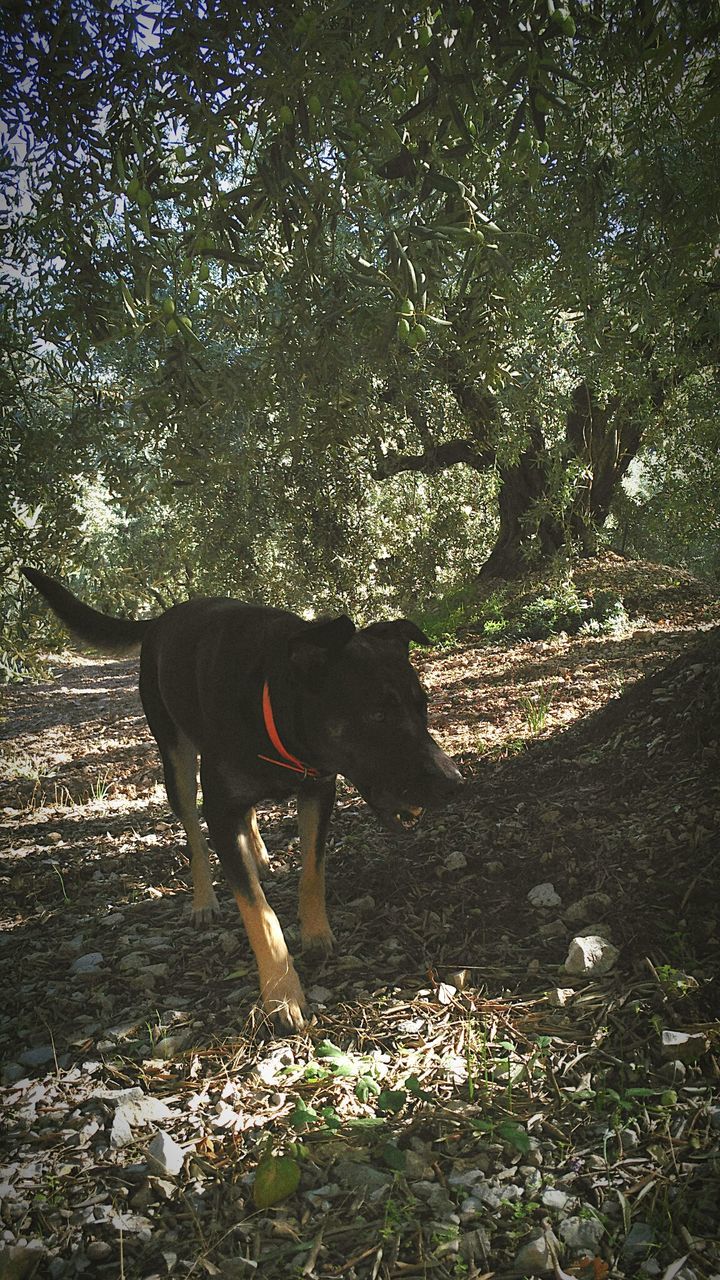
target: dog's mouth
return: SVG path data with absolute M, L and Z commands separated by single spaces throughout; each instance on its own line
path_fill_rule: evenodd
M 381 814 L 383 821 L 391 830 L 406 833 L 415 829 L 419 823 L 424 812 L 424 806 L 408 806 L 394 811 L 386 811 Z

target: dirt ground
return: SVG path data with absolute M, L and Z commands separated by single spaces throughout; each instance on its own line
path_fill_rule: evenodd
M 330 839 L 329 913 L 340 946 L 321 970 L 297 960 L 313 1013 L 304 1035 L 274 1040 L 258 1009 L 252 955 L 218 870 L 223 919 L 201 935 L 189 928 L 188 872 L 182 837 L 160 786 L 159 760 L 138 704 L 135 664 L 64 654 L 48 658 L 52 674 L 43 684 L 14 686 L 3 693 L 0 948 L 3 1153 L 0 1168 L 0 1278 L 98 1276 L 487 1277 L 533 1274 L 702 1280 L 720 1276 L 720 1108 L 718 1101 L 720 651 L 718 598 L 684 574 L 609 557 L 585 570 L 580 589 L 611 586 L 623 595 L 632 622 L 621 635 L 562 637 L 513 645 L 467 640 L 416 658 L 431 697 L 433 731 L 468 779 L 462 800 L 400 840 L 386 835 L 350 787 L 342 792 Z M 258 816 L 274 864 L 266 889 L 294 949 L 299 848 L 292 807 L 267 805 Z M 588 931 L 618 949 L 605 973 L 570 974 L 564 965 L 573 938 Z

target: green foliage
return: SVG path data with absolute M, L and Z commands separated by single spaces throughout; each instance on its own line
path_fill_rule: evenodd
M 476 586 L 449 593 L 437 601 L 426 612 L 415 615 L 415 619 L 431 638 L 439 643 L 453 643 L 464 633 L 480 634 L 489 641 L 510 642 L 545 639 L 557 634 L 618 634 L 628 626 L 629 620 L 621 597 L 612 591 L 596 590 L 591 597 L 582 596 L 571 580 L 561 580 L 553 584 L 546 584 L 529 593 L 519 594 L 517 588 L 512 586 L 481 597 Z
M 191 0 L 174 0 L 161 15 L 100 0 L 81 15 L 30 6 L 13 8 L 0 36 L 0 59 L 6 126 L 1 143 L 6 206 L 2 394 L 9 410 L 0 432 L 0 572 L 26 558 L 90 578 L 93 591 L 132 606 L 206 590 L 225 590 L 298 608 L 425 609 L 431 597 L 473 577 L 497 534 L 496 502 L 534 433 L 540 442 L 517 535 L 528 558 L 545 556 L 548 526 L 558 541 L 592 540 L 631 455 L 648 439 L 648 509 L 621 498 L 613 534 L 631 545 L 662 547 L 712 571 L 716 489 L 701 515 L 702 470 L 677 465 L 700 423 L 709 423 L 717 361 L 717 14 L 681 6 L 650 9 L 640 23 L 631 0 L 600 17 L 584 5 L 571 12 L 518 0 L 503 6 L 443 4 L 422 17 L 402 0 L 384 5 L 246 5 L 227 0 L 210 14 Z M 84 500 L 98 476 L 116 522 L 86 536 Z M 585 385 L 596 409 L 589 426 L 570 422 L 570 397 Z M 442 447 L 454 443 L 465 474 L 443 475 Z M 536 608 L 535 630 L 559 624 Z M 437 639 L 464 624 L 453 615 Z

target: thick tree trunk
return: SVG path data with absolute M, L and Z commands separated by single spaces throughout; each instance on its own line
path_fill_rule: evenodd
M 460 462 L 480 472 L 497 467 L 500 475 L 498 536 L 490 555 L 479 571 L 479 579 L 516 579 L 567 546 L 585 556 L 596 555 L 599 533 L 607 518 L 615 491 L 641 444 L 644 406 L 641 401 L 622 401 L 617 395 L 601 405 L 584 379 L 575 387 L 567 414 L 564 447 L 565 462 L 579 464 L 580 477 L 571 503 L 563 513 L 557 513 L 552 491 L 554 458 L 538 423 L 531 427 L 529 443 L 515 464 L 499 464 L 495 442 L 500 413 L 494 398 L 475 389 L 454 370 L 448 382 L 467 423 L 468 437 L 436 442 L 427 419 L 415 402 L 405 406 L 423 443 L 422 453 L 377 452 L 374 476 L 382 480 L 406 470 L 432 474 Z M 659 382 L 650 394 L 653 406 L 659 409 L 665 397 Z
M 509 580 L 521 577 L 528 572 L 534 549 L 536 557 L 548 557 L 558 550 L 564 540 L 563 527 L 548 516 L 541 517 L 537 523 L 534 538 L 531 531 L 533 514 L 547 493 L 548 483 L 548 455 L 541 429 L 538 425 L 532 429 L 530 443 L 515 465 L 500 468 L 501 484 L 498 498 L 500 523 L 497 540 L 489 557 L 480 570 L 479 579 L 497 578 Z
M 612 397 L 601 407 L 584 380 L 574 388 L 566 425 L 566 444 L 568 452 L 585 463 L 585 479 L 577 488 L 573 502 L 567 514 L 567 523 L 569 534 L 582 553 L 588 556 L 596 554 L 599 533 L 606 521 L 618 486 L 638 451 L 642 437 L 641 407 L 639 403 L 622 402 L 618 396 Z M 659 388 L 652 401 L 659 409 L 664 397 Z

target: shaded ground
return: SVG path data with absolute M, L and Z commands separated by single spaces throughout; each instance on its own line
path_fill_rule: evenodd
M 221 925 L 200 936 L 188 929 L 187 870 L 135 689 L 135 664 L 63 656 L 48 683 L 5 694 L 1 962 L 4 1131 L 0 1210 L 6 1246 L 42 1246 L 38 1275 L 142 1276 L 495 1277 L 558 1268 L 586 1278 L 719 1275 L 720 1123 L 717 1034 L 720 709 L 719 605 L 696 582 L 664 570 L 609 560 L 591 567 L 589 582 L 621 591 L 634 622 L 624 636 L 563 638 L 511 646 L 468 643 L 421 658 L 438 737 L 458 758 L 469 783 L 461 803 L 398 843 L 387 836 L 349 790 L 333 823 L 329 902 L 340 950 L 320 972 L 298 965 L 315 1010 L 306 1036 L 272 1041 L 255 1006 L 256 977 L 229 892 Z M 298 840 L 290 809 L 269 805 L 260 818 L 274 866 L 267 892 L 294 943 Z M 620 957 L 604 977 L 572 978 L 563 968 L 571 938 L 589 927 L 611 939 Z M 258 1210 L 254 1180 L 259 1161 L 266 1174 L 300 1177 L 299 1187 L 272 1207 Z M 180 1171 L 162 1170 L 146 1150 L 158 1130 L 182 1146 Z M 561 901 L 553 907 L 531 907 L 527 891 L 550 881 Z M 679 1051 L 662 1052 L 664 1029 L 692 1035 Z

